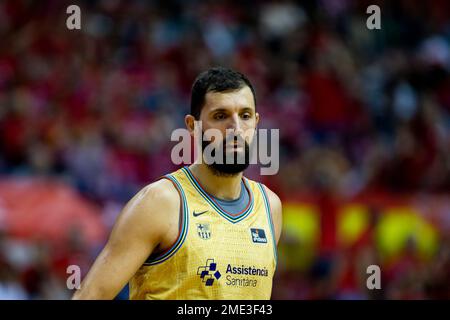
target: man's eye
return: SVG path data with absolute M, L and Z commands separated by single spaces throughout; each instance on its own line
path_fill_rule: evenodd
M 251 114 L 247 113 L 245 113 L 241 115 L 242 118 L 246 120 L 250 119 L 251 118 Z
M 214 115 L 214 119 L 219 120 L 225 119 L 225 115 L 223 113 L 219 113 Z

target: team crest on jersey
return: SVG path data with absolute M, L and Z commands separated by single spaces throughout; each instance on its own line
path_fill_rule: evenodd
M 266 235 L 264 229 L 260 229 L 252 228 L 249 230 L 251 231 L 252 241 L 255 243 L 267 243 L 267 240 Z
M 197 223 L 197 232 L 200 238 L 204 239 L 205 240 L 209 239 L 211 236 L 211 232 L 210 225 L 205 223 Z

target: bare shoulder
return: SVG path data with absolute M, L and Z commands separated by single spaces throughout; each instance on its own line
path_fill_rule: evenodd
M 267 194 L 271 207 L 272 210 L 276 210 L 281 209 L 281 201 L 277 194 L 270 189 L 265 185 L 264 184 L 264 188 Z
M 277 194 L 268 188 L 267 186 L 263 185 L 267 195 L 270 206 L 272 217 L 273 222 L 275 230 L 275 234 L 277 242 L 278 243 L 281 234 L 282 226 L 282 204 L 280 199 Z
M 178 192 L 172 182 L 166 179 L 161 179 L 144 187 L 130 199 L 123 209 L 116 222 L 116 228 L 122 234 L 126 233 L 131 237 L 142 235 L 144 237 L 151 236 L 153 241 L 159 242 L 163 240 L 166 233 L 171 229 L 173 224 L 178 222 L 172 220 L 177 219 L 180 206 L 180 200 Z
M 180 202 L 179 198 L 179 194 L 177 190 L 171 181 L 166 179 L 161 179 L 148 185 L 141 189 L 133 198 L 133 202 L 137 202 L 143 206 L 149 206 L 157 209 L 161 207 L 165 208 L 178 207 Z

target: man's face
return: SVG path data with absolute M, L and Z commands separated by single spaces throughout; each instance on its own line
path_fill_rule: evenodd
M 251 89 L 247 86 L 240 89 L 221 92 L 208 92 L 205 96 L 205 102 L 200 115 L 200 121 L 202 121 L 202 129 L 204 134 L 209 129 L 215 129 L 221 132 L 223 138 L 221 140 L 213 139 L 210 141 L 203 142 L 203 151 L 207 145 L 211 145 L 215 148 L 222 149 L 224 153 L 224 158 L 223 164 L 214 164 L 210 166 L 223 174 L 235 174 L 243 171 L 248 167 L 249 161 L 249 146 L 252 142 L 254 137 L 256 127 L 260 116 L 256 113 L 253 95 Z M 225 157 L 233 153 L 233 164 L 226 164 Z M 236 163 L 239 156 L 245 158 L 245 163 Z

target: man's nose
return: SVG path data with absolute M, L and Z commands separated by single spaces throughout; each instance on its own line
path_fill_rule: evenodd
M 229 123 L 228 129 L 232 129 L 235 134 L 241 134 L 242 132 L 241 122 L 240 118 L 238 114 L 233 114 L 233 116 L 231 118 L 230 125 Z

